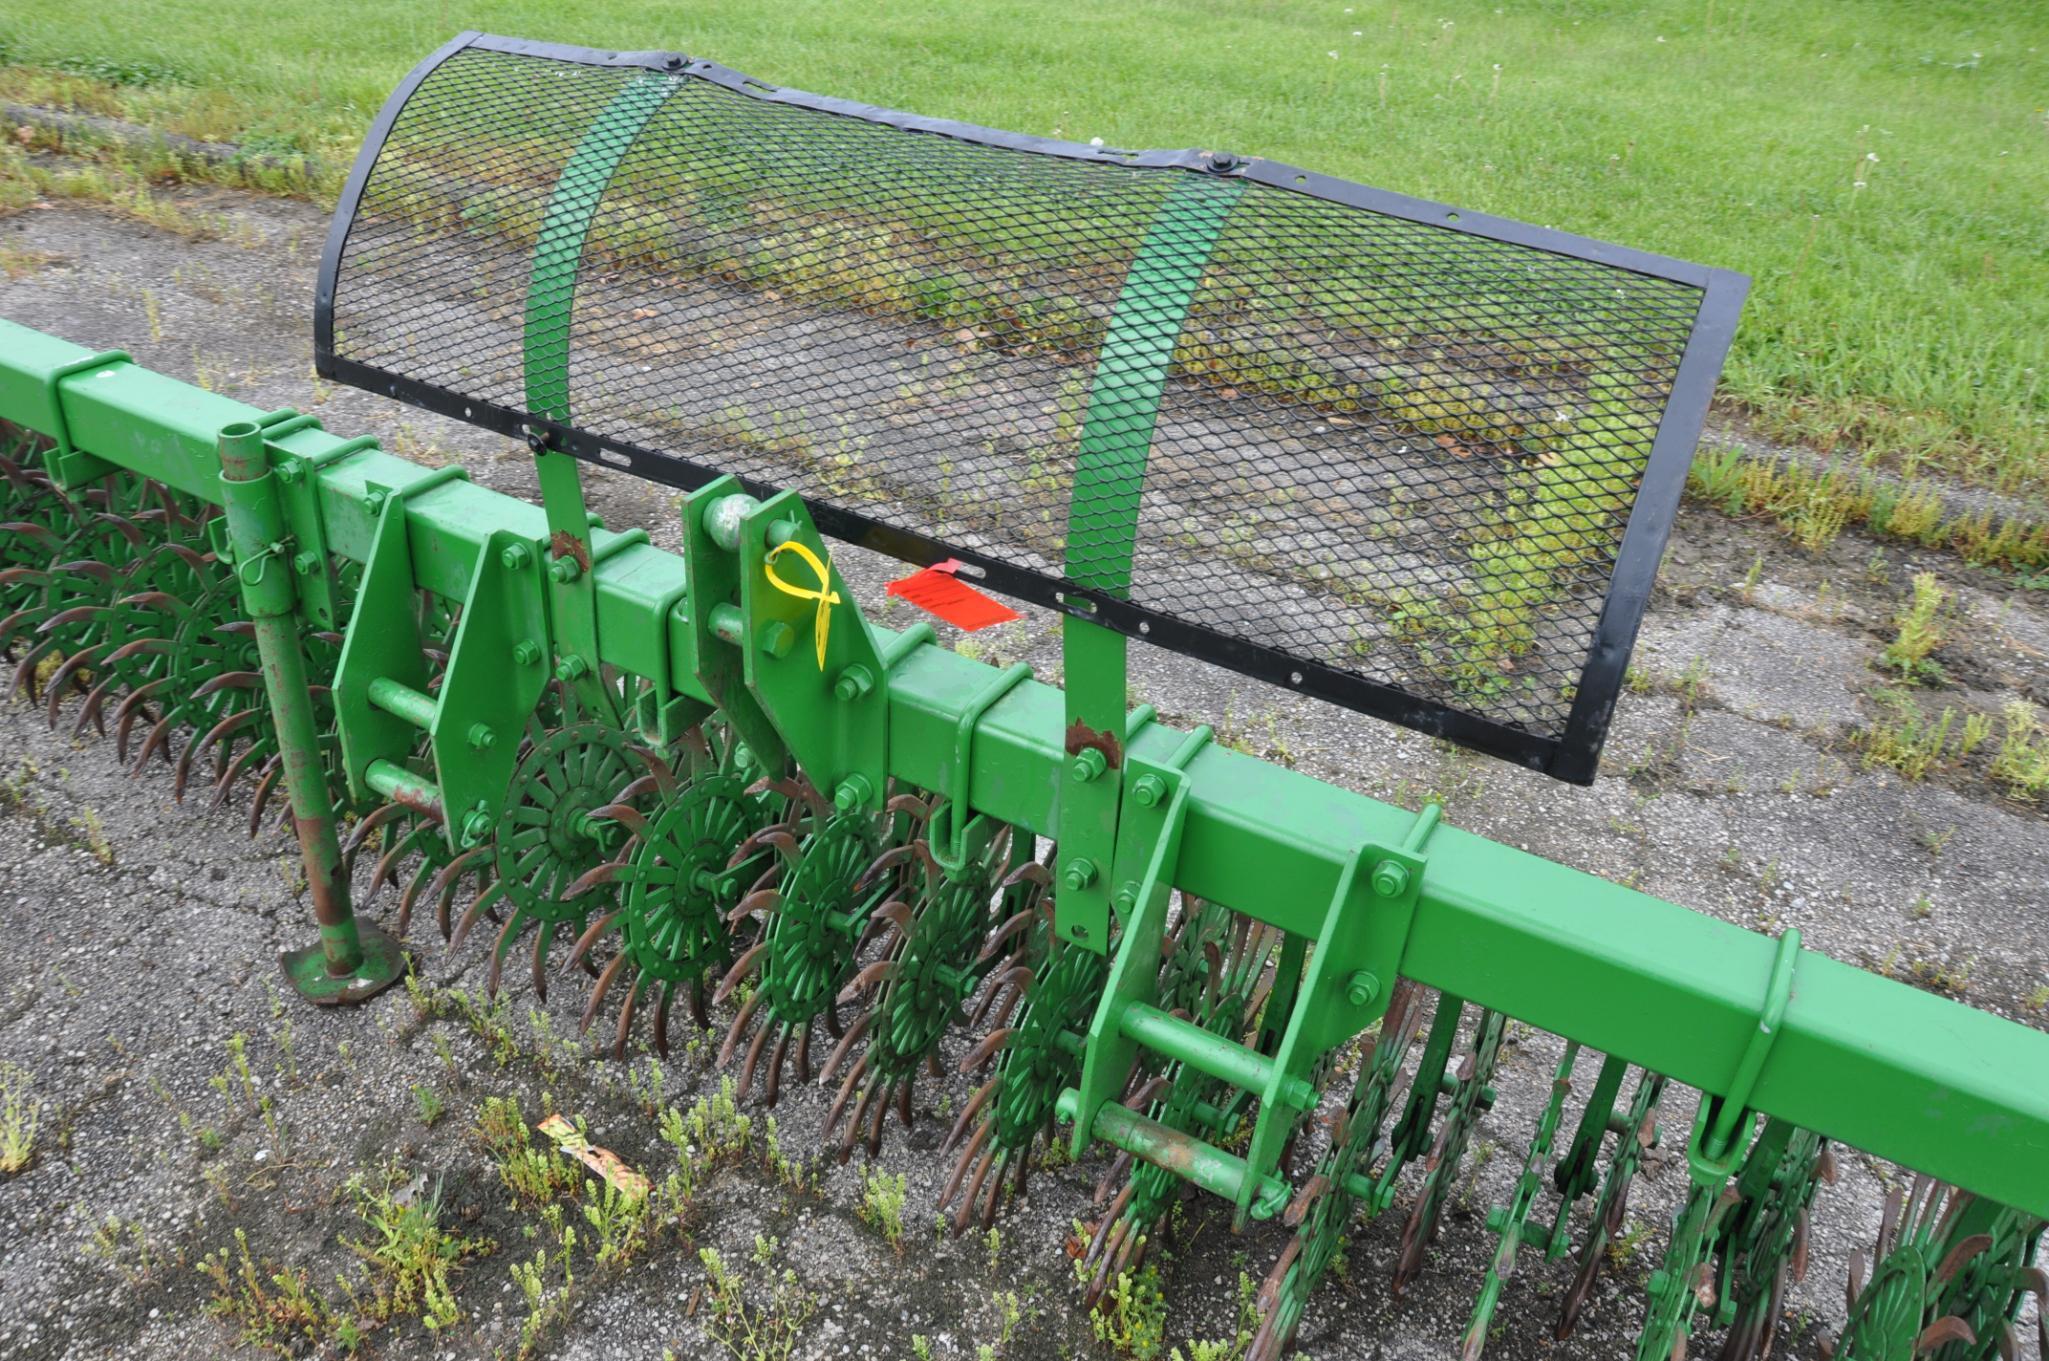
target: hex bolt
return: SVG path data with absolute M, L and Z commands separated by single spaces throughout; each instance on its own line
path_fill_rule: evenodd
M 533 665 L 540 660 L 541 651 L 538 645 L 530 640 L 520 640 L 512 647 L 512 657 L 516 664 L 523 666 Z
M 779 659 L 789 655 L 797 639 L 795 633 L 788 623 L 781 621 L 769 621 L 762 626 L 758 633 L 758 642 L 760 650 L 771 658 Z
M 777 548 L 800 537 L 801 528 L 797 522 L 786 519 L 777 519 L 769 524 L 765 532 L 764 541 L 767 547 Z
M 319 560 L 317 555 L 309 550 L 295 555 L 293 562 L 294 571 L 301 576 L 308 576 L 313 574 L 319 565 Z
M 851 812 L 864 806 L 870 801 L 873 791 L 870 781 L 864 775 L 852 774 L 841 781 L 834 792 L 833 799 L 834 806 L 841 812 Z
M 1372 1002 L 1379 992 L 1379 983 L 1377 977 L 1369 971 L 1360 970 L 1353 973 L 1346 982 L 1346 997 L 1355 1006 L 1365 1006 Z
M 1070 890 L 1078 891 L 1086 888 L 1097 879 L 1098 868 L 1094 862 L 1086 857 L 1076 857 L 1068 862 L 1063 871 L 1062 882 Z
M 588 674 L 590 669 L 584 658 L 578 655 L 572 654 L 563 658 L 558 664 L 555 675 L 564 682 L 576 682 Z
M 501 566 L 508 571 L 518 571 L 524 569 L 531 560 L 531 552 L 525 544 L 508 544 L 501 552 L 500 557 Z
M 303 477 L 304 468 L 301 462 L 291 459 L 279 460 L 272 469 L 280 482 L 287 485 L 295 484 Z
M 370 490 L 365 497 L 365 506 L 369 513 L 376 515 L 381 513 L 387 500 L 387 492 L 380 490 Z
M 1127 915 L 1135 910 L 1138 900 L 1138 884 L 1128 881 L 1115 895 L 1114 902 L 1119 911 Z
M 1166 794 L 1165 782 L 1158 775 L 1148 774 L 1139 777 L 1133 784 L 1132 789 L 1133 798 L 1142 806 L 1155 807 Z
M 472 723 L 467 733 L 467 741 L 472 748 L 480 751 L 488 749 L 494 745 L 496 738 L 495 733 L 489 725 L 481 722 Z
M 1395 898 L 1401 896 L 1408 889 L 1410 878 L 1408 869 L 1397 861 L 1389 860 L 1381 863 L 1373 872 L 1372 885 L 1375 893 L 1382 898 Z
M 1072 778 L 1079 783 L 1087 783 L 1092 782 L 1101 776 L 1107 768 L 1107 760 L 1103 752 L 1097 748 L 1090 747 L 1084 749 L 1075 755 L 1071 768 Z
M 578 580 L 583 571 L 575 558 L 565 557 L 558 558 L 550 565 L 549 575 L 554 582 L 565 585 L 573 583 Z
M 834 684 L 834 697 L 843 702 L 851 702 L 866 696 L 874 689 L 874 678 L 866 666 L 853 664 L 844 668 L 837 677 Z

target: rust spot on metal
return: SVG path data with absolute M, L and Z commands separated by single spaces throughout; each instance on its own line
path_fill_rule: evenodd
M 1121 744 L 1114 732 L 1093 730 L 1077 719 L 1067 730 L 1065 744 L 1066 753 L 1070 756 L 1078 755 L 1083 750 L 1093 748 L 1103 753 L 1108 769 L 1114 770 L 1120 768 L 1122 752 Z
M 573 558 L 584 573 L 588 573 L 591 567 L 589 551 L 583 540 L 571 532 L 565 530 L 554 532 L 551 541 L 552 556 L 558 559 L 566 557 Z

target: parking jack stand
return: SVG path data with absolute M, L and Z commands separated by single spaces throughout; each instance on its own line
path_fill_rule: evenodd
M 349 1005 L 369 1000 L 403 978 L 409 965 L 399 941 L 387 932 L 355 921 L 318 745 L 313 707 L 300 639 L 284 517 L 277 498 L 262 429 L 254 422 L 238 422 L 220 430 L 218 446 L 229 538 L 242 597 L 253 625 L 264 681 L 275 722 L 285 784 L 321 936 L 318 945 L 282 952 L 279 963 L 299 995 L 319 1005 Z

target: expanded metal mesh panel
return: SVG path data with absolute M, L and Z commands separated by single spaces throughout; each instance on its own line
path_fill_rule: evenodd
M 324 371 L 510 431 L 542 428 L 554 444 L 687 487 L 718 471 L 804 494 L 826 529 L 922 561 L 950 552 L 982 566 L 995 586 L 1051 604 L 1085 596 L 1111 625 L 1576 778 L 1586 779 L 1725 339 L 1689 352 L 1709 291 L 1733 277 L 1388 196 L 1282 167 L 1191 152 L 1121 154 L 929 122 L 767 87 L 710 64 L 471 39 L 444 48 L 395 95 L 343 201 L 323 272 L 319 348 Z M 1655 523 L 1629 544 L 1647 569 L 1610 605 L 1631 512 Z M 1675 431 L 1667 404 L 1695 388 Z M 1663 487 L 1645 490 L 1656 446 Z

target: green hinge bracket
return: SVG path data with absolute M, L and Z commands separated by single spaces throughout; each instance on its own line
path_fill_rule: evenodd
M 1075 585 L 1119 599 L 1128 597 L 1149 450 L 1177 343 L 1202 278 L 1232 208 L 1244 191 L 1243 181 L 1201 171 L 1176 175 L 1128 270 L 1102 342 L 1080 431 L 1069 511 L 1064 573 Z M 1086 617 L 1096 608 L 1089 595 L 1069 595 L 1063 640 L 1067 764 L 1062 776 L 1055 834 L 1063 857 L 1055 896 L 1056 928 L 1064 940 L 1107 953 L 1113 900 L 1111 865 L 1127 777 L 1118 733 L 1126 711 L 1127 664 L 1125 638 Z
M 76 447 L 71 438 L 70 425 L 64 407 L 63 384 L 68 380 L 122 363 L 133 363 L 131 356 L 125 351 L 107 350 L 59 365 L 48 371 L 43 384 L 45 431 L 54 443 L 44 454 L 45 469 L 55 483 L 66 490 L 73 490 L 119 469 L 116 464 Z

